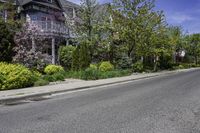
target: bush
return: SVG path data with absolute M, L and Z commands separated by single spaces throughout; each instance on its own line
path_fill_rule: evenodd
M 114 70 L 114 66 L 108 61 L 105 61 L 101 63 L 99 67 L 99 70 L 104 72 L 109 71 L 110 71 Z
M 132 64 L 132 59 L 127 56 L 124 55 L 124 57 L 123 55 L 121 59 L 117 61 L 117 68 L 120 69 L 130 69 Z
M 84 75 L 82 73 L 85 71 L 67 71 L 65 74 L 65 78 L 70 78 L 81 79 L 81 75 Z
M 97 70 L 98 68 L 96 64 L 90 64 L 90 68 L 95 69 Z
M 81 78 L 81 79 L 88 80 L 95 80 L 99 79 L 99 71 L 97 69 L 89 67 L 90 68 L 88 68 L 82 73 Z
M 46 75 L 42 78 L 45 80 L 49 81 L 50 82 L 63 81 L 65 80 L 65 77 L 64 73 L 60 72 L 61 73 L 57 73 L 50 75 Z
M 186 68 L 182 65 L 177 65 L 173 67 L 173 70 L 179 69 L 183 69 Z
M 63 67 L 56 65 L 47 65 L 49 66 L 45 67 L 44 72 L 49 75 L 56 74 L 54 73 L 64 72 L 64 71 Z
M 183 69 L 186 68 L 182 65 L 179 65 L 178 68 L 179 69 Z
M 73 51 L 72 58 L 72 69 L 77 71 L 78 70 L 83 70 L 89 67 L 90 63 L 90 55 L 88 49 L 88 43 L 86 42 L 81 42 L 80 46 L 79 44 L 78 46 L 74 52 Z
M 142 62 L 140 61 L 137 62 L 132 65 L 132 68 L 133 72 L 143 72 L 144 71 L 144 67 Z
M 103 79 L 104 79 L 116 77 L 120 77 L 121 76 L 119 72 L 120 71 L 108 71 L 104 72 L 102 72 L 100 73 L 100 77 L 98 78 Z
M 22 46 L 20 46 L 15 48 L 16 54 L 13 59 L 13 62 L 22 64 L 27 67 L 31 69 L 35 69 L 41 72 L 43 72 L 44 68 L 51 63 L 51 57 L 47 54 L 43 54 L 43 53 L 38 51 L 36 52 L 32 50 L 30 50 L 30 51 Z
M 73 46 L 69 46 L 71 45 L 67 46 L 63 46 L 59 48 L 59 54 L 60 64 L 65 68 L 69 70 L 71 69 L 72 65 L 72 55 L 76 48 Z
M 193 63 L 189 65 L 191 66 L 189 67 L 197 67 L 199 66 L 194 63 Z
M 3 85 L 4 77 L 2 73 L 0 73 L 0 89 L 1 89 Z
M 34 78 L 33 80 L 36 81 L 42 77 L 42 75 L 39 71 L 35 70 L 32 70 L 32 74 Z
M 131 74 L 133 72 L 130 70 L 117 70 L 102 72 L 104 71 L 99 71 L 98 69 L 88 68 L 84 71 L 69 71 L 65 73 L 65 77 L 68 78 L 74 78 L 78 79 L 91 80 L 103 79 L 117 77 L 123 76 L 127 76 Z
M 0 42 L 0 61 L 10 62 L 12 61 L 12 57 L 14 54 L 13 48 L 15 45 L 14 41 L 14 37 L 16 29 L 15 28 L 15 23 L 14 25 L 10 23 L 6 23 L 6 22 L 2 20 L 4 19 L 0 19 L 0 39 L 1 37 Z
M 55 81 L 64 81 L 65 79 L 65 77 L 63 73 L 61 71 L 60 73 L 56 73 L 53 75 L 52 76 L 54 77 Z
M 9 89 L 15 89 L 19 88 L 28 87 L 32 86 L 35 81 L 34 79 L 36 79 L 32 73 L 29 69 L 23 66 L 18 64 L 14 64 L 0 63 L 1 80 L 3 79 L 3 82 L 1 81 L 0 82 L 2 82 L 1 88 L 2 90 Z
M 162 53 L 160 57 L 160 60 L 158 61 L 159 65 L 159 68 L 162 70 L 168 69 L 172 69 L 174 65 L 174 62 L 171 56 L 171 55 L 166 54 Z
M 100 75 L 99 79 L 104 79 L 118 77 L 127 76 L 131 74 L 132 72 L 129 70 L 115 70 L 113 71 L 102 72 L 98 75 Z
M 38 79 L 34 84 L 35 87 L 40 86 L 48 85 L 49 83 L 49 81 L 42 79 Z

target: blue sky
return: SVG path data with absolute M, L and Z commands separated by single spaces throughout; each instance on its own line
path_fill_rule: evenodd
M 185 31 L 187 31 L 190 33 L 200 33 L 200 0 L 157 0 L 156 3 L 156 9 L 159 10 L 163 10 L 165 13 L 167 20 L 168 23 L 172 25 L 181 25 Z M 99 0 L 100 3 L 103 3 L 111 1 L 112 0 Z M 79 0 L 70 0 L 70 1 L 78 3 L 81 1 Z

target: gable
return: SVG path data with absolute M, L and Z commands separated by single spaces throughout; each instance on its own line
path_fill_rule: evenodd
M 33 0 L 33 2 L 42 3 L 44 5 L 45 5 L 57 8 L 62 9 L 61 4 L 60 6 L 59 0 Z
M 18 0 L 18 2 L 20 6 L 24 6 L 31 3 L 35 3 L 38 4 L 52 8 L 53 8 L 57 9 L 62 10 L 62 5 L 60 4 L 60 0 Z

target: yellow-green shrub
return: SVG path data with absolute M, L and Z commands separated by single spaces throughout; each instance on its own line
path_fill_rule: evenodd
M 105 61 L 101 63 L 99 67 L 99 70 L 104 72 L 109 71 L 110 71 L 114 70 L 114 66 L 108 61 Z
M 27 68 L 21 65 L 17 64 L 0 63 L 0 69 L 1 75 L 1 79 L 3 79 L 2 83 L 0 83 L 1 84 L 0 87 L 1 90 L 11 89 L 15 89 L 19 88 L 28 87 L 33 85 L 34 81 L 33 79 L 35 79 L 34 76 L 31 71 Z
M 45 73 L 50 75 L 61 72 L 64 72 L 64 68 L 60 66 L 56 65 L 49 65 L 45 67 L 44 71 Z
M 96 69 L 97 71 L 98 68 L 96 64 L 90 64 L 89 68 Z
M 2 74 L 0 72 L 0 89 L 1 89 L 3 84 L 4 78 Z

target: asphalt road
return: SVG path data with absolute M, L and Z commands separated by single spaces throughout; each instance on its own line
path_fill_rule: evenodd
M 200 70 L 189 71 L 176 74 L 154 78 L 136 81 L 118 85 L 89 90 L 54 96 L 49 99 L 36 99 L 30 103 L 5 105 L 0 105 L 0 133 L 200 133 Z

